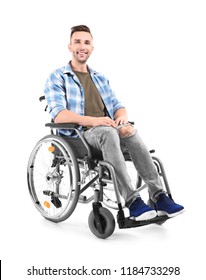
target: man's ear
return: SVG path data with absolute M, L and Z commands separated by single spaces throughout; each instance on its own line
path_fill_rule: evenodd
M 68 44 L 68 48 L 71 53 L 71 44 Z

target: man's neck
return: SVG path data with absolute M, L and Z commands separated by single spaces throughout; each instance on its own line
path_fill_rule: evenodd
M 77 63 L 73 61 L 71 61 L 71 66 L 74 71 L 82 72 L 86 72 L 84 73 L 88 72 L 87 66 L 86 63 L 82 64 Z

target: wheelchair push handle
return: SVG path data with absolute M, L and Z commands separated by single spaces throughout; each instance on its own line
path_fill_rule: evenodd
M 40 102 L 44 100 L 45 100 L 45 96 L 40 96 L 39 99 Z
M 40 103 L 41 102 L 45 100 L 45 96 L 40 96 L 39 99 Z M 47 111 L 48 105 L 46 105 L 44 111 Z

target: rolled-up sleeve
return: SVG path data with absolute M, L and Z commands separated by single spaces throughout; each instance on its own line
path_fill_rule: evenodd
M 67 104 L 65 96 L 66 94 L 65 85 L 62 76 L 56 71 L 49 76 L 46 82 L 44 90 L 45 97 L 48 105 L 48 110 L 53 120 L 55 118 L 59 112 L 65 109 L 67 109 Z
M 112 90 L 111 92 L 112 101 L 113 107 L 113 115 L 115 115 L 116 111 L 122 108 L 125 108 L 122 104 L 117 98 L 114 92 Z

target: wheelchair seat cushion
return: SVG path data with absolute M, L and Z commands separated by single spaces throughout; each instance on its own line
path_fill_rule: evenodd
M 71 147 L 75 155 L 78 159 L 82 159 L 89 155 L 87 149 L 84 144 L 80 138 L 74 138 L 67 136 L 62 136 L 67 142 Z M 101 151 L 98 151 L 93 148 L 94 147 L 89 146 L 92 154 L 92 158 L 95 159 L 99 160 L 103 160 L 102 154 Z

